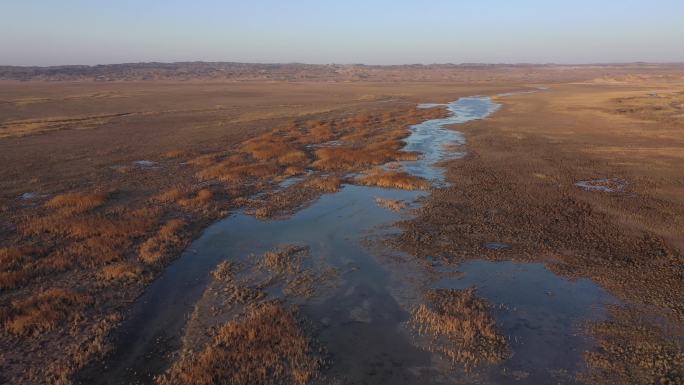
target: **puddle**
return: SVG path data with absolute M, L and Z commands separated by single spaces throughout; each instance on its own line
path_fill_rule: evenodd
M 464 264 L 455 269 L 446 266 L 438 276 L 439 264 L 433 260 L 433 271 L 414 258 L 383 249 L 382 257 L 363 244 L 369 239 L 378 239 L 398 231 L 390 225 L 407 214 L 390 210 L 376 203 L 378 198 L 395 201 L 416 202 L 428 196 L 428 192 L 345 185 L 339 192 L 326 195 L 288 218 L 263 221 L 239 212 L 210 226 L 145 292 L 135 303 L 117 333 L 117 346 L 105 360 L 82 371 L 77 382 L 91 384 L 152 383 L 153 377 L 168 368 L 169 354 L 180 348 L 180 340 L 187 318 L 206 287 L 209 274 L 221 261 L 247 258 L 285 244 L 307 245 L 310 253 L 340 273 L 340 284 L 324 296 L 300 304 L 300 311 L 312 326 L 310 332 L 327 350 L 331 364 L 323 374 L 346 384 L 426 384 L 475 383 L 464 379 L 463 372 L 443 363 L 440 358 L 417 347 L 405 326 L 411 308 L 421 300 L 421 291 L 432 284 L 463 288 L 475 285 L 492 304 L 503 304 L 495 313 L 506 335 L 513 337 L 513 357 L 497 367 L 483 369 L 484 383 L 509 381 L 506 373 L 511 372 L 524 383 L 547 383 L 549 370 L 574 371 L 581 361 L 582 339 L 573 333 L 575 322 L 602 314 L 596 307 L 603 298 L 600 291 L 589 281 L 570 282 L 557 277 L 540 265 L 491 264 L 478 262 Z M 447 105 L 453 115 L 412 126 L 405 150 L 424 154 L 418 161 L 400 162 L 407 172 L 444 184 L 444 173 L 434 164 L 457 155 L 446 152 L 444 145 L 465 143 L 462 134 L 445 126 L 486 118 L 500 107 L 489 98 L 477 96 L 460 99 Z
M 498 366 L 490 369 L 490 379 L 496 383 L 520 383 L 515 374 L 525 373 L 524 383 L 537 384 L 563 383 L 567 384 L 574 383 L 574 373 L 583 369 L 582 362 L 579 358 L 583 351 L 591 347 L 589 340 L 580 333 L 579 326 L 582 321 L 605 318 L 604 304 L 618 303 L 613 297 L 588 279 L 567 280 L 559 277 L 538 263 L 527 263 L 471 261 L 458 266 L 462 276 L 458 278 L 444 278 L 434 283 L 435 288 L 465 289 L 473 286 L 477 287 L 477 294 L 487 299 L 493 307 L 493 314 L 501 331 L 508 337 L 513 356 Z
M 141 168 L 154 168 L 158 167 L 158 163 L 153 161 L 145 160 L 140 160 L 132 162 L 134 165 Z
M 417 105 L 417 107 L 421 109 L 427 109 L 445 106 L 448 104 L 440 103 L 422 103 Z
M 28 201 L 37 199 L 45 197 L 47 195 L 43 195 L 36 192 L 28 192 L 21 194 L 19 197 L 20 200 Z
M 622 192 L 627 188 L 627 183 L 625 180 L 618 178 L 603 178 L 599 179 L 580 181 L 575 183 L 575 186 L 579 187 L 587 191 L 611 192 Z
M 511 246 L 505 243 L 499 242 L 489 242 L 484 244 L 485 248 L 492 250 L 502 250 L 509 249 L 512 247 Z

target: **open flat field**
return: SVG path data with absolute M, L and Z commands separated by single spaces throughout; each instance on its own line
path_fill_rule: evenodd
M 1 68 L 0 95 L 0 382 L 28 384 L 113 383 L 202 384 L 235 383 L 491 383 L 684 384 L 684 66 L 633 65 L 629 66 L 409 67 L 221 67 L 200 71 L 193 67 L 34 71 Z M 418 108 L 419 103 L 437 103 L 433 108 Z

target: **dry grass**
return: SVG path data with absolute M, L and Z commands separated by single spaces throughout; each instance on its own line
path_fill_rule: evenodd
M 139 255 L 139 259 L 144 263 L 148 265 L 158 265 L 183 248 L 188 240 L 188 234 L 184 230 L 186 226 L 186 222 L 180 219 L 171 219 L 164 224 L 155 235 L 147 240 L 140 246 Z
M 314 356 L 309 340 L 302 331 L 294 314 L 279 303 L 271 302 L 251 307 L 243 317 L 227 323 L 218 329 L 211 343 L 201 352 L 189 355 L 176 362 L 166 374 L 156 380 L 159 385 L 208 385 L 231 384 L 235 385 L 274 384 L 291 384 L 304 385 L 315 379 L 322 362 Z
M 263 163 L 241 164 L 237 164 L 232 161 L 225 161 L 200 171 L 197 175 L 200 179 L 207 180 L 217 179 L 223 182 L 235 184 L 243 184 L 260 180 L 265 180 L 272 179 L 280 175 L 284 171 L 282 167 L 273 162 Z
M 178 199 L 177 202 L 180 206 L 188 208 L 192 208 L 196 209 L 205 207 L 210 204 L 214 197 L 213 191 L 209 189 L 201 189 L 195 193 L 192 197 Z
M 13 301 L 9 307 L 0 310 L 0 321 L 5 332 L 15 335 L 28 335 L 35 336 L 54 329 L 70 318 L 74 320 L 80 318 L 80 312 L 88 305 L 92 303 L 91 297 L 61 288 L 52 288 L 33 295 L 24 299 Z
M 327 176 L 325 177 L 320 177 L 312 178 L 306 181 L 305 184 L 306 187 L 311 187 L 324 192 L 329 193 L 338 192 L 344 180 L 340 177 L 336 176 Z
M 160 214 L 160 210 L 148 208 L 133 210 L 117 207 L 90 212 L 78 210 L 63 210 L 64 207 L 74 207 L 67 205 L 46 215 L 28 218 L 18 229 L 22 235 L 30 239 L 41 239 L 44 244 L 53 246 L 43 248 L 17 247 L 0 249 L 0 287 L 7 289 L 18 288 L 38 277 L 53 277 L 60 273 L 76 268 L 93 269 L 124 260 L 131 247 L 136 243 L 137 239 L 145 235 L 157 226 Z
M 356 179 L 355 182 L 362 185 L 409 190 L 428 190 L 431 188 L 431 184 L 428 180 L 415 176 L 413 176 L 405 172 L 392 170 L 375 169 L 364 176 Z
M 255 159 L 262 162 L 269 161 L 274 161 L 281 165 L 290 166 L 305 166 L 309 164 L 310 160 L 306 153 L 297 145 L 289 142 L 286 138 L 272 134 L 266 134 L 249 141 L 242 146 L 241 150 L 251 155 Z
M 296 245 L 286 245 L 279 248 L 264 253 L 259 259 L 257 263 L 257 267 L 266 270 L 270 271 L 276 274 L 286 274 L 295 275 L 300 271 L 304 257 L 308 255 L 308 247 Z
M 120 262 L 103 267 L 98 274 L 98 279 L 106 283 L 115 282 L 124 282 L 137 281 L 140 277 L 144 269 L 138 264 L 131 262 Z
M 0 289 L 10 289 L 18 287 L 26 282 L 36 275 L 35 266 L 35 261 L 37 257 L 41 252 L 37 249 L 25 247 L 11 247 L 7 248 L 0 248 Z
M 81 192 L 72 192 L 58 195 L 49 200 L 46 204 L 47 207 L 60 209 L 72 213 L 84 212 L 102 206 L 107 200 L 109 194 L 100 192 L 93 193 Z
M 380 165 L 391 161 L 408 160 L 417 160 L 418 154 L 402 151 L 404 144 L 398 140 L 396 141 L 387 141 L 373 144 L 363 147 L 355 147 L 345 146 L 320 148 L 315 151 L 317 159 L 312 165 L 317 169 L 329 171 L 342 171 L 352 169 L 357 169 Z
M 444 289 L 430 290 L 425 296 L 428 304 L 422 304 L 413 312 L 410 324 L 419 334 L 428 336 L 431 340 L 429 349 L 447 356 L 452 362 L 464 364 L 467 369 L 481 363 L 496 363 L 507 357 L 508 351 L 506 340 L 498 332 L 493 318 L 490 314 L 486 302 L 475 296 L 475 288 L 466 290 Z
M 185 189 L 178 187 L 174 187 L 159 194 L 154 197 L 153 196 L 153 200 L 163 203 L 174 203 L 179 201 L 187 196 L 187 192 Z
M 407 202 L 402 200 L 398 200 L 388 199 L 380 197 L 376 197 L 375 202 L 379 205 L 389 210 L 397 212 L 401 211 L 407 208 L 408 206 Z

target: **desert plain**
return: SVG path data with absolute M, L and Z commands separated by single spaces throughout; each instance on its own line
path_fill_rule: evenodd
M 268 384 L 554 383 L 565 384 L 684 384 L 684 65 L 664 64 L 557 66 L 331 66 L 192 63 L 150 65 L 37 68 L 0 67 L 0 382 L 16 384 Z M 411 164 L 427 157 L 425 152 L 408 150 L 417 125 L 450 117 L 450 103 L 473 96 L 490 108 L 482 117 L 436 127 L 458 133 L 458 142 L 439 143 L 438 178 L 412 173 Z M 350 226 L 324 232 L 332 221 Z

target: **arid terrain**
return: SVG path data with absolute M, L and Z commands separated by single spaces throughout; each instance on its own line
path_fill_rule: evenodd
M 427 383 L 507 383 L 684 384 L 684 65 L 507 66 L 495 65 L 371 66 L 258 65 L 233 63 L 152 63 L 88 67 L 0 67 L 0 383 L 25 384 L 120 383 L 196 384 Z M 558 333 L 582 337 L 572 367 L 523 365 L 525 334 L 517 335 L 507 323 L 517 305 L 487 294 L 488 280 L 466 287 L 434 287 L 438 277 L 468 277 L 468 262 L 538 266 L 564 285 L 585 284 L 611 300 L 576 311 L 588 315 L 557 321 Z M 320 206 L 334 204 L 336 193 L 358 189 L 387 216 L 377 227 L 393 227 L 335 253 L 336 242 L 315 234 Z M 483 116 L 450 126 L 466 139 L 439 149 L 444 180 L 438 181 L 411 170 L 427 154 L 407 149 L 417 124 L 450 117 L 448 103 L 477 94 L 500 106 Z M 167 301 L 182 303 L 169 310 L 171 341 L 154 352 L 125 350 L 126 330 L 135 329 L 146 299 L 169 292 Z M 205 240 L 250 228 L 264 229 L 262 245 L 240 255 L 218 240 L 219 251 L 204 255 Z M 367 210 L 346 211 L 343 204 L 336 218 L 359 216 L 353 231 L 376 214 Z M 273 233 L 300 225 L 311 245 Z M 167 288 L 175 274 L 188 274 L 195 286 Z M 544 289 L 540 294 L 548 301 L 581 295 Z M 561 319 L 550 306 L 540 317 Z M 221 231 L 221 220 L 239 219 Z M 433 108 L 419 108 L 420 103 L 437 103 Z

